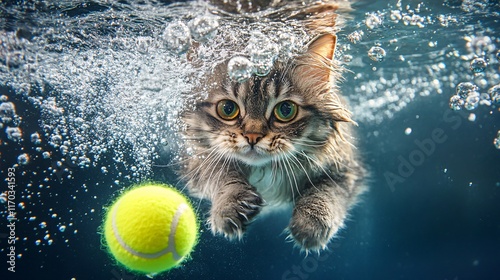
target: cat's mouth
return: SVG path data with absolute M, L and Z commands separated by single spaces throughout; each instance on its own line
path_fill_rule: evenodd
M 248 148 L 241 150 L 237 153 L 239 156 L 240 160 L 241 160 L 247 164 L 255 166 L 260 166 L 267 163 L 271 161 L 272 157 L 264 150 L 258 147 L 253 147 L 255 148 Z

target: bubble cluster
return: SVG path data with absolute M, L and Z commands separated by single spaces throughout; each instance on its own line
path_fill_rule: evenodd
M 491 101 L 494 104 L 500 105 L 500 84 L 499 84 L 492 87 L 488 90 L 488 94 Z
M 4 102 L 0 103 L 0 121 L 3 123 L 8 123 L 13 121 L 16 115 L 16 112 L 14 104 L 11 102 Z
M 251 77 L 254 72 L 253 63 L 248 59 L 244 57 L 240 56 L 235 56 L 237 57 L 234 57 L 229 60 L 227 68 L 228 72 L 230 78 L 240 83 L 245 81 Z
M 456 110 L 460 110 L 464 108 L 468 110 L 473 110 L 477 108 L 481 100 L 481 96 L 478 91 L 479 90 L 478 86 L 472 83 L 468 82 L 462 82 L 457 85 L 456 90 L 456 94 L 451 97 L 449 103 L 451 109 Z
M 373 46 L 368 52 L 368 57 L 372 60 L 377 62 L 381 62 L 385 59 L 386 55 L 386 52 L 382 47 L 378 46 Z
M 173 22 L 168 24 L 163 33 L 163 38 L 166 48 L 178 54 L 186 52 L 189 48 L 191 44 L 191 38 L 190 29 L 182 21 Z
M 270 71 L 273 65 L 275 58 L 277 57 L 279 48 L 269 37 L 258 31 L 252 32 L 252 33 L 247 45 L 246 50 L 248 52 L 250 59 L 254 66 L 254 73 L 259 76 L 266 76 Z
M 36 132 L 32 134 L 31 133 L 30 138 L 31 142 L 35 145 L 40 145 L 42 142 L 40 135 L 38 132 Z
M 6 126 L 5 132 L 6 134 L 8 139 L 14 142 L 20 142 L 22 139 L 22 132 L 21 128 L 17 127 L 12 127 L 8 126 L 7 128 Z
M 479 90 L 478 86 L 470 82 L 461 82 L 463 83 L 459 83 L 456 87 L 456 94 L 460 96 L 460 97 L 464 99 L 472 92 L 476 92 Z
M 348 35 L 348 38 L 351 43 L 355 44 L 359 42 L 362 38 L 364 34 L 365 33 L 361 30 L 356 30 Z
M 145 36 L 141 36 L 137 38 L 136 38 L 135 42 L 136 48 L 137 51 L 144 54 L 148 53 L 150 48 L 152 48 L 153 43 L 154 45 L 154 39 L 151 37 Z
M 451 109 L 457 111 L 462 109 L 465 103 L 464 99 L 463 99 L 458 95 L 454 95 L 450 98 L 449 103 L 449 105 Z
M 378 27 L 382 25 L 383 23 L 383 14 L 374 12 L 372 13 L 367 13 L 366 16 L 365 20 L 365 24 L 369 29 L 373 29 Z
M 192 20 L 189 25 L 192 36 L 194 40 L 199 41 L 204 41 L 208 40 L 214 36 L 217 31 L 219 23 L 216 17 L 210 16 L 200 16 Z
M 493 53 L 495 51 L 496 47 L 492 39 L 488 36 L 479 36 L 471 35 L 465 37 L 467 51 L 476 55 L 480 57 L 482 57 L 489 53 Z

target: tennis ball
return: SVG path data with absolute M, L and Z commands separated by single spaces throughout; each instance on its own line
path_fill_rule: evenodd
M 163 272 L 180 264 L 191 252 L 197 241 L 198 223 L 193 209 L 187 198 L 175 189 L 166 185 L 147 183 L 133 188 L 120 196 L 107 211 L 103 225 L 105 244 L 114 258 L 128 269 L 146 274 Z

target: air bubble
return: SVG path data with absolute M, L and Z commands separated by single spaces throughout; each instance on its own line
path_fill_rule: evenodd
M 409 127 L 405 129 L 405 135 L 410 135 L 412 132 L 412 128 Z
M 382 62 L 384 59 L 386 55 L 386 52 L 382 47 L 378 46 L 374 46 L 368 51 L 368 55 L 371 60 L 378 62 Z
M 464 101 L 459 95 L 454 95 L 450 98 L 449 105 L 452 110 L 458 111 L 462 109 L 464 105 L 465 102 Z
M 23 165 L 27 165 L 29 162 L 30 158 L 28 154 L 26 153 L 19 155 L 17 159 L 18 164 Z
M 7 196 L 7 194 L 5 193 L 1 193 L 0 196 L 0 203 L 2 203 L 2 204 L 7 202 L 8 201 Z
M 194 19 L 190 22 L 190 26 L 191 34 L 194 40 L 199 41 L 205 41 L 213 37 L 216 33 L 219 26 L 219 22 L 218 22 L 217 18 L 209 16 L 202 16 Z
M 500 104 L 500 84 L 499 84 L 492 87 L 488 90 L 488 92 L 490 99 L 493 104 Z
M 137 51 L 141 53 L 148 53 L 149 51 L 150 46 L 151 46 L 153 41 L 151 37 L 138 37 L 135 42 Z
M 349 34 L 348 37 L 349 41 L 354 44 L 359 43 L 357 42 L 361 41 L 363 35 L 364 35 L 363 31 L 359 30 L 361 31 L 355 31 Z
M 479 104 L 480 99 L 480 95 L 478 92 L 474 91 L 469 93 L 465 101 L 464 107 L 468 110 L 473 110 L 477 108 Z
M 59 228 L 60 233 L 61 232 L 64 232 L 66 230 L 66 226 L 65 225 L 61 225 Z
M 468 120 L 472 122 L 474 122 L 476 119 L 476 115 L 473 113 L 472 113 L 468 116 Z
M 469 52 L 472 53 L 476 54 L 478 56 L 483 56 L 488 53 L 492 53 L 495 49 L 495 46 L 490 37 L 486 36 L 468 36 L 464 39 L 467 41 L 466 46 Z
M 42 228 L 46 228 L 47 225 L 46 222 L 42 222 L 39 224 L 40 228 L 44 229 Z
M 178 54 L 185 53 L 189 48 L 191 43 L 190 32 L 189 28 L 183 23 L 179 21 L 180 22 L 174 22 L 169 24 L 166 28 L 163 34 L 163 38 L 166 48 Z
M 5 102 L 0 104 L 0 121 L 4 123 L 8 123 L 8 122 L 12 121 L 16 114 L 15 107 L 13 103 L 11 102 Z
M 500 149 L 500 129 L 497 133 L 497 135 L 493 142 L 494 146 L 498 149 Z
M 20 128 L 18 127 L 7 127 L 5 131 L 7 135 L 7 138 L 15 142 L 20 142 L 22 138 L 22 132 Z
M 487 66 L 487 63 L 485 59 L 483 58 L 476 58 L 472 60 L 470 64 L 470 70 L 474 73 L 483 73 Z
M 30 138 L 32 143 L 36 145 L 42 144 L 41 143 L 41 138 L 38 132 L 34 132 L 36 133 L 31 134 Z
M 50 144 L 54 147 L 59 147 L 60 144 L 61 146 L 62 141 L 62 137 L 60 135 L 56 134 L 51 136 Z
M 373 29 L 379 27 L 383 22 L 383 16 L 379 14 L 375 13 L 367 13 L 366 15 L 365 24 L 369 29 Z
M 39 246 L 41 244 L 41 240 L 39 239 L 35 241 L 35 245 Z
M 244 57 L 238 56 L 237 57 L 233 57 L 228 63 L 228 73 L 231 79 L 232 79 L 240 83 L 245 81 L 251 77 L 253 72 L 253 65 L 251 61 Z
M 487 93 L 481 93 L 480 96 L 480 105 L 491 106 L 491 102 L 490 95 Z
M 500 63 L 500 49 L 498 52 L 497 50 L 496 57 L 497 59 Z
M 397 22 L 402 19 L 401 11 L 397 10 L 392 10 L 390 15 L 390 19 L 395 22 Z

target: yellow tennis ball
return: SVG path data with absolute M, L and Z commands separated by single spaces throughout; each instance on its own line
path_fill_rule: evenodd
M 129 269 L 134 271 L 148 274 L 166 271 L 180 264 L 190 253 L 197 242 L 198 230 L 198 223 L 193 209 L 187 198 L 175 189 L 166 185 L 146 183 L 131 189 L 120 196 L 107 211 L 104 223 L 104 237 L 106 246 L 117 261 Z

